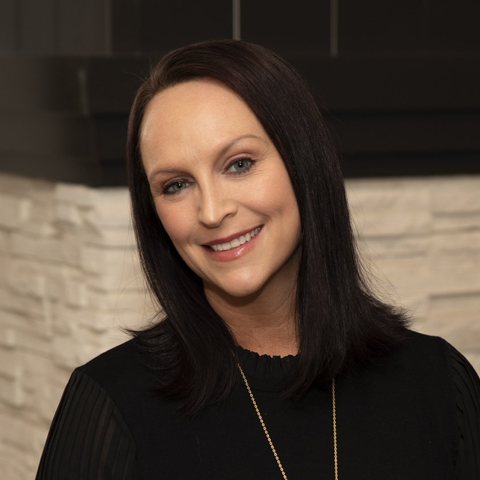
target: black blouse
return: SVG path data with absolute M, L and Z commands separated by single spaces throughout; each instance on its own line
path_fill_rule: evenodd
M 150 392 L 156 381 L 144 367 L 131 341 L 107 352 L 74 372 L 67 386 L 53 421 L 38 471 L 37 480 L 149 479 L 282 479 L 245 388 L 241 380 L 227 403 L 207 408 L 193 419 L 178 415 L 176 404 L 157 397 Z M 480 480 L 480 381 L 473 368 L 458 351 L 441 339 L 412 333 L 406 345 L 378 361 L 337 379 L 337 409 L 339 476 L 340 480 L 407 479 L 437 479 Z M 246 374 L 289 479 L 333 479 L 333 456 L 331 391 L 314 387 L 304 399 L 294 402 L 280 398 L 278 393 L 294 359 L 263 356 L 238 348 L 239 360 Z

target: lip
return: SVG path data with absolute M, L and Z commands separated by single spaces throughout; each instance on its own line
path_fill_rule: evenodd
M 229 242 L 241 236 L 243 236 L 251 232 L 257 228 L 261 228 L 264 226 L 262 225 L 257 225 L 257 226 L 238 232 L 229 236 L 216 239 L 213 240 L 202 244 L 204 246 L 210 246 Z
M 257 235 L 247 242 L 229 250 L 221 251 L 216 251 L 208 246 L 230 241 L 252 231 L 249 229 L 235 234 L 235 235 L 222 238 L 202 245 L 205 253 L 207 254 L 210 259 L 219 262 L 228 262 L 242 257 L 254 249 L 260 237 L 262 237 L 263 229 L 263 225 L 254 228 L 261 228 Z

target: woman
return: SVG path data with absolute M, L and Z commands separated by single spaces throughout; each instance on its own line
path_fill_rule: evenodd
M 38 479 L 190 479 L 317 479 L 476 479 L 480 478 L 480 391 L 478 378 L 468 362 L 444 340 L 409 332 L 405 315 L 375 298 L 365 285 L 356 256 L 341 173 L 326 127 L 304 82 L 284 60 L 262 47 L 238 41 L 213 41 L 174 50 L 157 64 L 138 92 L 130 116 L 127 156 L 135 229 L 146 278 L 164 312 L 148 329 L 135 333 L 133 340 L 109 351 L 74 372 L 55 417 L 39 469 Z

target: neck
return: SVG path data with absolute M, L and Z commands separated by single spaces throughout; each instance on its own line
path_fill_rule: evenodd
M 246 328 L 242 325 L 240 328 L 236 326 L 229 326 L 238 345 L 246 349 L 257 353 L 261 355 L 277 356 L 284 357 L 290 355 L 295 355 L 299 352 L 294 327 L 289 323 L 284 325 L 266 326 L 253 326 Z
M 295 298 L 294 293 L 295 289 L 289 288 L 288 291 L 277 290 L 275 295 L 269 295 L 265 292 L 258 292 L 251 296 L 239 298 L 222 295 L 210 289 L 206 289 L 206 296 L 212 307 L 228 326 L 237 344 L 248 350 L 256 352 L 261 355 L 278 356 L 296 355 L 298 351 Z

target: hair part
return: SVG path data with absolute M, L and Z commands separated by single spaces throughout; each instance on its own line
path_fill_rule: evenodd
M 285 60 L 266 48 L 242 41 L 224 40 L 199 43 L 174 50 L 156 64 L 136 95 L 129 119 L 127 150 L 127 161 L 133 220 L 142 264 L 149 286 L 165 313 L 165 319 L 159 319 L 149 328 L 134 332 L 136 346 L 144 352 L 147 363 L 157 374 L 160 394 L 182 400 L 184 412 L 195 413 L 206 405 L 226 398 L 236 382 L 237 372 L 233 337 L 228 327 L 206 300 L 201 279 L 193 273 L 180 257 L 157 215 L 142 162 L 139 143 L 143 117 L 150 102 L 157 93 L 177 84 L 196 79 L 215 79 L 238 94 L 255 114 L 272 141 L 284 162 L 298 203 L 301 225 L 301 254 L 296 296 L 296 307 L 299 348 L 295 371 L 291 376 L 285 394 L 292 397 L 301 396 L 313 383 L 325 384 L 354 363 L 362 363 L 400 343 L 404 336 L 408 322 L 405 313 L 375 298 L 364 282 L 355 246 L 339 159 L 323 119 L 305 82 Z

